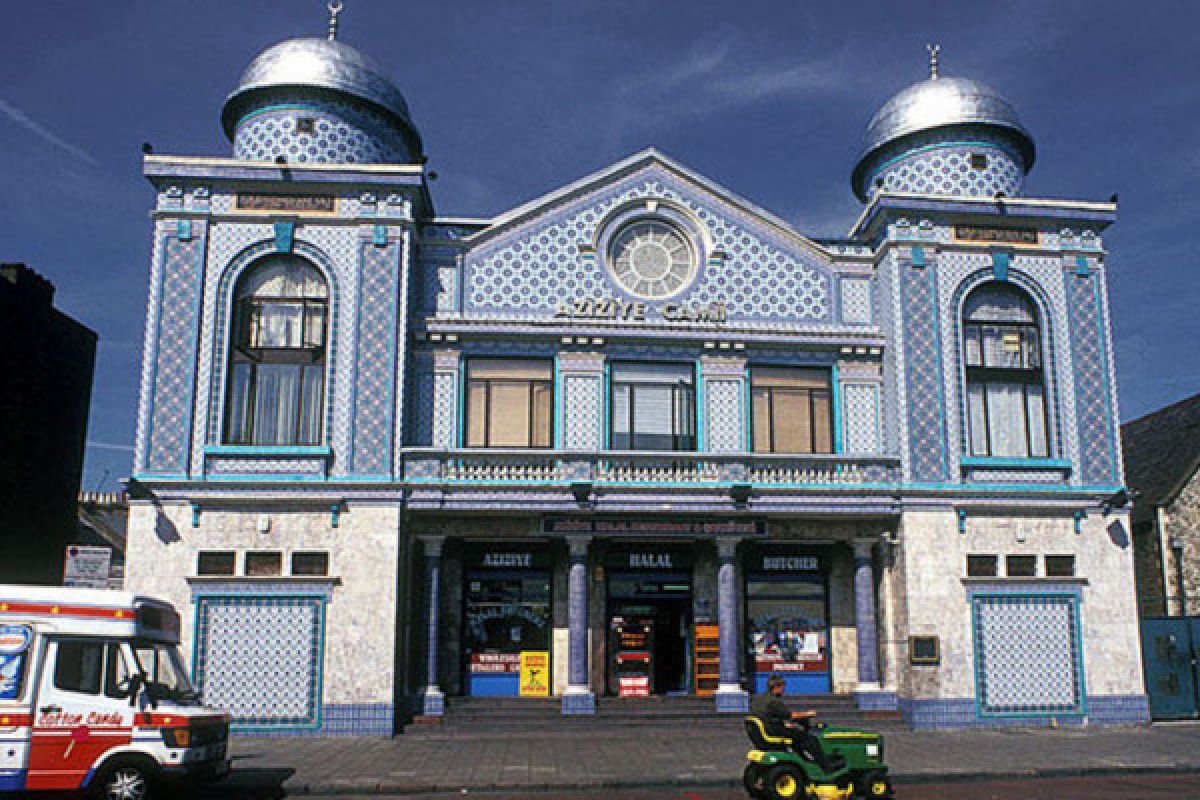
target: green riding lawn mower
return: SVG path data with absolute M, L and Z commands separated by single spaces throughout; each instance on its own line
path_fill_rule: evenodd
M 894 793 L 883 758 L 883 740 L 879 733 L 831 726 L 815 723 L 810 730 L 826 754 L 831 771 L 826 772 L 808 755 L 795 752 L 789 737 L 770 736 L 759 718 L 751 716 L 744 719 L 746 731 L 755 749 L 748 752 L 743 778 L 744 786 L 751 797 L 769 800 L 892 800 Z

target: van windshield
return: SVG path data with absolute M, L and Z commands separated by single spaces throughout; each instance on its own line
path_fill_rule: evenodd
M 133 643 L 133 651 L 139 667 L 144 677 L 146 690 L 155 700 L 166 700 L 183 704 L 189 704 L 198 701 L 198 696 L 191 685 L 176 646 L 152 642 L 138 641 Z

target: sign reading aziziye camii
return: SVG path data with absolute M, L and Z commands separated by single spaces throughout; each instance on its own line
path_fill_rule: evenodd
M 628 301 L 617 298 L 581 298 L 559 304 L 555 313 L 555 318 L 566 319 L 611 320 L 621 322 L 640 322 L 657 317 L 666 322 L 694 322 L 725 323 L 728 318 L 726 302 L 720 301 L 704 304 L 666 303 L 659 306 L 649 304 L 643 301 Z

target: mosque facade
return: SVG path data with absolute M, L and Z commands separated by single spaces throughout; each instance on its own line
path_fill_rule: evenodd
M 590 714 L 609 697 L 690 694 L 712 697 L 714 712 L 741 712 L 770 673 L 784 676 L 789 694 L 852 694 L 862 709 L 898 710 L 913 727 L 1123 724 L 1147 721 L 1121 463 L 1103 234 L 1115 220 L 1115 203 L 1025 197 L 1036 144 L 1010 104 L 982 82 L 938 73 L 897 93 L 872 118 L 850 185 L 864 206 L 844 238 L 820 240 L 655 150 L 646 150 L 489 219 L 435 212 L 420 135 L 402 94 L 371 60 L 332 35 L 287 41 L 260 53 L 226 101 L 220 120 L 233 145 L 229 157 L 146 155 L 143 169 L 156 194 L 126 584 L 167 598 L 183 611 L 191 670 L 207 702 L 230 709 L 241 731 L 278 735 L 390 734 L 414 715 L 439 716 L 457 696 L 559 697 L 563 714 Z

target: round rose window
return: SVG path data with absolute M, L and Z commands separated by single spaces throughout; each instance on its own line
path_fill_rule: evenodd
M 672 226 L 658 221 L 640 221 L 629 225 L 616 236 L 611 247 L 612 258 L 610 268 L 617 283 L 629 293 L 648 298 L 662 298 L 678 292 L 693 277 L 696 265 L 694 253 L 688 240 Z

